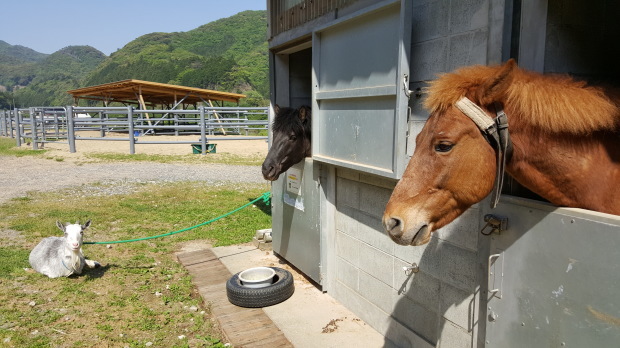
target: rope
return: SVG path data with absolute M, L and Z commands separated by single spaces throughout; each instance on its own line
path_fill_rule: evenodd
M 211 223 L 217 221 L 249 206 L 262 199 L 265 204 L 268 204 L 271 195 L 270 192 L 265 192 L 259 197 L 250 202 L 227 213 L 215 218 L 199 224 L 179 230 L 159 235 L 127 240 L 114 241 L 102 242 L 85 242 L 82 244 L 111 244 L 126 243 L 146 240 L 164 237 L 188 231 Z

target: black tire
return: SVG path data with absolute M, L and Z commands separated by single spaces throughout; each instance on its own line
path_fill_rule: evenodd
M 293 277 L 289 271 L 276 267 L 270 267 L 276 272 L 273 284 L 262 288 L 249 288 L 242 285 L 239 279 L 239 272 L 231 277 L 226 284 L 228 298 L 231 303 L 241 307 L 256 308 L 271 306 L 282 302 L 291 297 L 294 292 L 294 281 Z

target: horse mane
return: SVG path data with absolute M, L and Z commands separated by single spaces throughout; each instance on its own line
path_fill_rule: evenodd
M 532 126 L 544 132 L 553 133 L 587 134 L 595 131 L 608 130 L 614 131 L 620 129 L 620 97 L 607 95 L 602 88 L 587 85 L 584 81 L 578 81 L 566 75 L 546 75 L 528 71 L 515 67 L 512 73 L 512 80 L 502 99 L 497 101 L 503 103 L 509 118 L 516 117 L 515 121 Z M 476 97 L 484 83 L 498 74 L 502 66 L 478 66 L 463 67 L 453 72 L 440 75 L 426 90 L 427 96 L 424 105 L 432 113 L 445 111 L 465 95 L 476 103 L 480 104 Z
M 273 131 L 276 132 L 288 133 L 292 131 L 293 133 L 298 134 L 305 133 L 310 135 L 311 125 L 311 114 L 308 107 L 307 117 L 304 122 L 299 116 L 299 109 L 292 108 L 288 107 L 281 107 L 277 113 L 273 123 Z

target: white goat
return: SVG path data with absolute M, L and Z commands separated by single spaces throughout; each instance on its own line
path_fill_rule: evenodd
M 64 276 L 67 277 L 73 274 L 81 274 L 84 265 L 90 268 L 94 268 L 100 266 L 99 262 L 85 259 L 81 249 L 83 241 L 83 231 L 90 226 L 91 221 L 89 219 L 84 225 L 67 223 L 63 224 L 57 221 L 56 224 L 64 233 L 64 237 L 49 237 L 45 238 L 34 248 L 30 254 L 29 259 L 30 264 L 34 270 L 51 278 L 55 278 Z

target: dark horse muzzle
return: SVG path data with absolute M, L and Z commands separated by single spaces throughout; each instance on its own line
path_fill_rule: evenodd
M 303 106 L 298 109 L 289 108 L 285 107 L 281 108 L 276 105 L 274 109 L 276 113 L 273 126 L 272 143 L 266 158 L 262 165 L 262 172 L 263 176 L 266 180 L 273 181 L 277 180 L 281 174 L 287 170 L 293 165 L 301 161 L 306 157 L 311 156 L 311 113 L 308 107 Z

